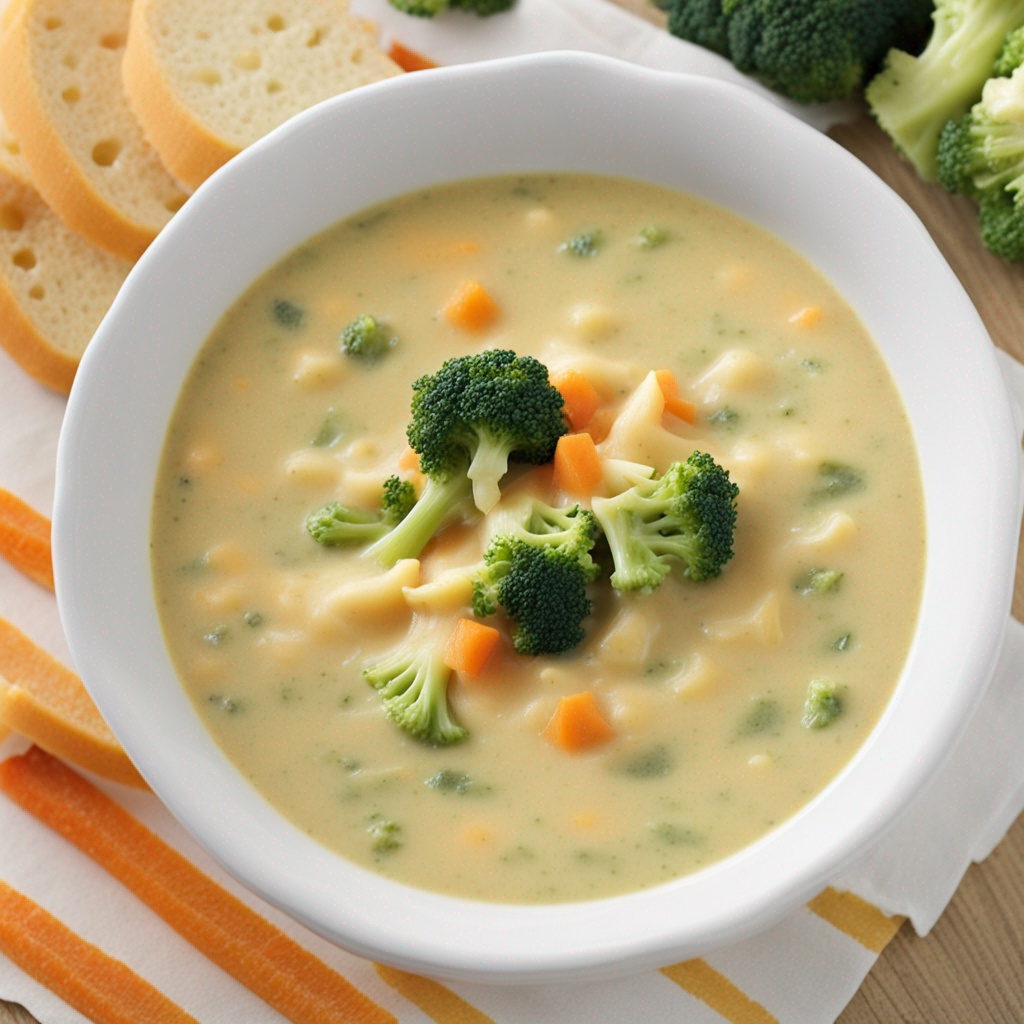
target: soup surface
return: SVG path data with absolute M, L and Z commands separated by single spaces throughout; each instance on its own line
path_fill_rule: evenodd
M 785 821 L 842 770 L 883 712 L 905 660 L 920 604 L 925 542 L 920 479 L 908 421 L 886 367 L 854 312 L 802 257 L 741 218 L 688 195 L 619 179 L 562 175 L 486 179 L 430 189 L 366 211 L 305 244 L 256 283 L 219 324 L 191 371 L 169 431 L 154 504 L 153 557 L 158 602 L 169 648 L 184 685 L 219 745 L 265 798 L 305 831 L 351 860 L 414 886 L 493 901 L 546 902 L 600 897 L 671 880 L 729 855 Z M 451 357 L 499 347 L 541 359 L 556 382 L 581 374 L 596 396 L 596 409 L 577 426 L 591 433 L 602 461 L 601 496 L 626 488 L 613 459 L 642 464 L 659 473 L 699 449 L 721 463 L 739 488 L 733 557 L 718 578 L 694 583 L 677 568 L 652 592 L 621 593 L 609 584 L 608 555 L 600 543 L 584 642 L 564 655 L 517 655 L 503 613 L 482 620 L 502 633 L 497 648 L 477 675 L 453 671 L 447 688 L 452 713 L 469 735 L 452 745 L 430 746 L 397 727 L 362 670 L 405 644 L 439 650 L 470 609 L 470 577 L 492 533 L 532 496 L 558 507 L 591 500 L 556 488 L 550 468 L 512 464 L 495 511 L 447 526 L 417 559 L 386 569 L 355 545 L 326 547 L 310 539 L 306 517 L 332 500 L 372 512 L 393 473 L 423 485 L 406 441 L 413 381 Z M 589 692 L 605 727 L 592 745 L 566 750 L 547 727 L 563 697 Z M 338 346 L 344 327 L 366 313 L 387 327 L 390 345 L 378 360 L 360 360 Z M 450 298 L 467 281 L 479 281 L 495 305 L 452 311 Z

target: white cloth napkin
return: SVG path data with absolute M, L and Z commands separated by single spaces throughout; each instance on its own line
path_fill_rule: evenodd
M 384 982 L 369 963 L 335 948 L 240 889 L 212 863 L 150 794 L 103 786 L 162 837 L 333 966 L 405 1024 L 432 1019 L 442 1024 L 559 1022 L 585 1024 L 686 1022 L 690 1024 L 831 1024 L 842 1011 L 878 957 L 876 952 L 811 909 L 801 909 L 763 935 L 704 957 L 697 977 L 652 971 L 625 979 L 568 986 L 508 987 L 456 984 L 433 990 L 417 1004 Z M 937 920 L 970 863 L 988 856 L 1024 805 L 1024 630 L 1011 620 L 997 673 L 963 738 L 931 785 L 881 839 L 834 883 L 837 888 L 851 890 L 889 914 L 909 916 L 922 934 Z M 87 939 L 130 965 L 204 1024 L 274 1024 L 283 1018 L 207 961 L 83 855 L 0 796 L 0 878 L 34 898 Z M 443 64 L 549 49 L 585 49 L 668 70 L 691 71 L 752 85 L 721 59 L 682 42 L 603 0 L 522 0 L 510 14 L 488 20 L 457 16 L 429 23 L 397 14 L 384 0 L 353 0 L 352 7 L 374 19 L 384 31 Z M 52 507 L 54 459 L 64 401 L 33 383 L 0 353 L 0 484 L 48 515 Z M 62 661 L 69 659 L 52 596 L 0 561 L 0 612 Z M 20 1002 L 45 1024 L 82 1024 L 84 1018 L 0 956 L 0 998 Z M 769 94 L 770 98 L 822 129 L 849 115 L 849 105 L 799 109 Z M 1006 356 L 1001 361 L 1019 418 L 1024 425 L 1024 368 Z M 22 750 L 25 742 L 13 737 L 0 745 L 0 757 Z M 465 1002 L 453 1008 L 452 993 Z

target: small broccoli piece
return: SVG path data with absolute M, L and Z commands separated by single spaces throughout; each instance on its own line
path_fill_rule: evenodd
M 1020 263 L 1024 262 L 1024 203 L 1017 203 L 1005 191 L 983 197 L 979 204 L 979 225 L 983 243 L 987 249 L 995 255 L 1009 262 Z
M 424 781 L 428 788 L 444 793 L 455 793 L 463 796 L 474 787 L 474 779 L 466 773 L 458 772 L 448 768 L 443 768 Z
M 433 18 L 449 7 L 449 0 L 389 0 L 392 6 L 400 12 L 413 16 L 427 18 Z
M 843 572 L 839 570 L 822 568 L 813 568 L 803 575 L 796 584 L 796 589 L 804 594 L 823 594 L 835 592 L 839 587 L 844 576 Z
M 493 538 L 484 554 L 483 565 L 474 578 L 473 605 L 474 613 L 484 618 L 502 607 L 513 623 L 513 645 L 517 652 L 529 655 L 562 653 L 578 645 L 584 637 L 583 623 L 593 607 L 586 593 L 587 584 L 595 579 L 599 570 L 590 553 L 597 539 L 597 524 L 593 513 L 576 505 L 566 510 L 558 510 L 536 501 L 525 523 Z
M 406 517 L 416 503 L 415 492 L 411 483 L 393 475 L 384 482 L 380 511 L 374 512 L 354 509 L 339 502 L 330 502 L 309 516 L 306 521 L 307 532 L 318 543 L 325 546 L 372 542 L 384 537 L 400 522 Z
M 887 51 L 894 46 L 912 47 L 924 40 L 931 10 L 931 0 L 673 0 L 667 4 L 669 32 L 723 55 L 743 72 L 762 80 L 767 86 L 798 101 L 811 103 L 843 98 L 855 92 L 880 65 Z
M 302 307 L 286 299 L 277 299 L 272 303 L 271 312 L 274 319 L 278 324 L 291 330 L 296 330 L 303 326 L 305 319 L 305 313 Z
M 993 77 L 1008 77 L 1020 66 L 1024 63 L 1024 24 L 1021 27 L 1009 33 L 1003 45 L 1002 51 L 993 68 L 992 73 Z
M 655 225 L 648 225 L 641 229 L 637 236 L 636 243 L 639 248 L 648 249 L 658 248 L 669 240 L 669 233 L 662 227 Z
M 732 556 L 738 487 L 729 480 L 729 474 L 706 453 L 694 452 L 686 461 L 673 463 L 663 476 L 637 484 L 613 498 L 594 498 L 593 510 L 609 544 L 615 568 L 611 578 L 612 587 L 626 591 L 649 591 L 658 587 L 678 561 L 685 576 L 696 582 L 716 577 Z
M 408 638 L 398 650 L 366 666 L 363 671 L 364 678 L 380 693 L 386 713 L 398 726 L 415 738 L 435 746 L 451 744 L 465 739 L 469 732 L 455 720 L 448 703 L 447 692 L 451 671 L 445 663 L 442 650 L 427 639 Z
M 482 512 L 490 511 L 500 498 L 499 482 L 507 471 L 509 460 L 538 464 L 551 461 L 558 438 L 568 431 L 562 396 L 549 382 L 547 368 L 535 358 L 497 349 L 447 360 L 436 373 L 419 378 L 413 385 L 412 418 L 407 434 L 410 445 L 419 454 L 422 471 L 431 479 L 465 475 L 472 482 L 474 502 Z
M 403 841 L 401 837 L 402 828 L 399 824 L 391 820 L 376 818 L 367 826 L 367 832 L 373 840 L 372 849 L 378 853 L 386 853 L 393 852 L 401 848 Z
M 812 502 L 825 501 L 860 491 L 866 484 L 859 470 L 847 464 L 829 460 L 820 464 L 818 472 L 818 484 L 811 490 L 810 497 Z
M 373 364 L 383 357 L 397 341 L 389 329 L 369 314 L 364 314 L 357 317 L 342 330 L 339 341 L 341 350 L 345 355 L 359 360 L 367 364 Z
M 410 481 L 404 480 L 396 475 L 392 475 L 384 481 L 381 503 L 382 519 L 387 523 L 394 525 L 402 521 L 412 510 L 417 500 L 414 487 Z
M 844 710 L 840 687 L 828 679 L 815 679 L 809 685 L 804 705 L 804 713 L 801 724 L 810 729 L 819 729 L 831 724 Z
M 481 17 L 488 17 L 507 10 L 513 6 L 517 0 L 450 0 L 452 9 L 458 9 L 476 14 Z
M 877 121 L 925 180 L 936 180 L 939 173 L 939 139 L 948 121 L 961 117 L 978 100 L 1003 51 L 1008 35 L 1024 24 L 1024 0 L 936 0 L 931 36 L 922 52 L 916 57 L 898 48 L 889 52 L 884 68 L 868 85 L 864 94 Z
M 586 258 L 596 255 L 602 242 L 602 237 L 599 231 L 585 231 L 569 239 L 559 247 L 560 251 L 566 252 L 576 257 Z

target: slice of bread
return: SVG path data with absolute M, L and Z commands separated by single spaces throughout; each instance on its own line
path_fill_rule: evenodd
M 123 67 L 125 91 L 145 134 L 173 175 L 194 188 L 234 155 L 303 109 L 334 95 L 402 72 L 381 50 L 365 23 L 349 15 L 346 0 L 237 0 L 231 3 L 205 3 L 200 0 L 135 0 Z
M 0 344 L 25 371 L 47 386 L 65 394 L 70 389 L 81 355 L 131 268 L 131 263 L 97 249 L 66 227 L 32 188 L 0 168 Z
M 130 0 L 11 0 L 0 36 L 0 110 L 19 144 L 38 191 L 67 225 L 97 246 L 129 260 L 139 256 L 185 199 L 185 192 L 165 169 L 145 138 L 123 95 L 121 65 L 130 17 Z
M 31 176 L 27 165 L 21 152 L 20 146 L 7 128 L 5 123 L 0 115 L 0 169 L 27 186 L 31 183 Z

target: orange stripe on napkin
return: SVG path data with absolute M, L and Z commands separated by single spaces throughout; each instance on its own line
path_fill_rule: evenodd
M 374 964 L 375 969 L 383 980 L 417 1007 L 438 1024 L 494 1024 L 492 1019 L 468 1003 L 451 990 L 435 981 L 380 964 Z
M 732 1024 L 778 1024 L 777 1018 L 766 1010 L 762 1005 L 751 999 L 732 982 L 702 959 L 693 959 L 660 969 L 663 974 L 689 993 L 702 1001 Z
M 396 1024 L 395 1017 L 352 985 L 336 971 L 221 886 L 96 787 L 45 752 L 36 747 L 0 762 L 0 788 L 16 803 L 91 857 L 205 956 L 295 1024 Z
M 98 711 L 80 678 L 42 649 L 10 623 L 0 617 L 0 727 L 16 731 L 44 749 L 84 769 L 116 782 L 144 789 L 145 784 Z
M 902 916 L 889 917 L 873 905 L 852 893 L 839 891 L 829 887 L 807 904 L 808 909 L 873 952 L 880 954 L 899 930 L 906 918 Z
M 5 489 L 0 489 L 0 554 L 13 566 L 34 581 L 50 589 L 54 589 L 50 535 L 51 531 L 51 521 Z
M 121 961 L 112 957 L 79 936 L 31 899 L 0 881 L 0 950 L 24 971 L 96 1024 L 197 1024 L 195 1019 L 171 1001 Z

